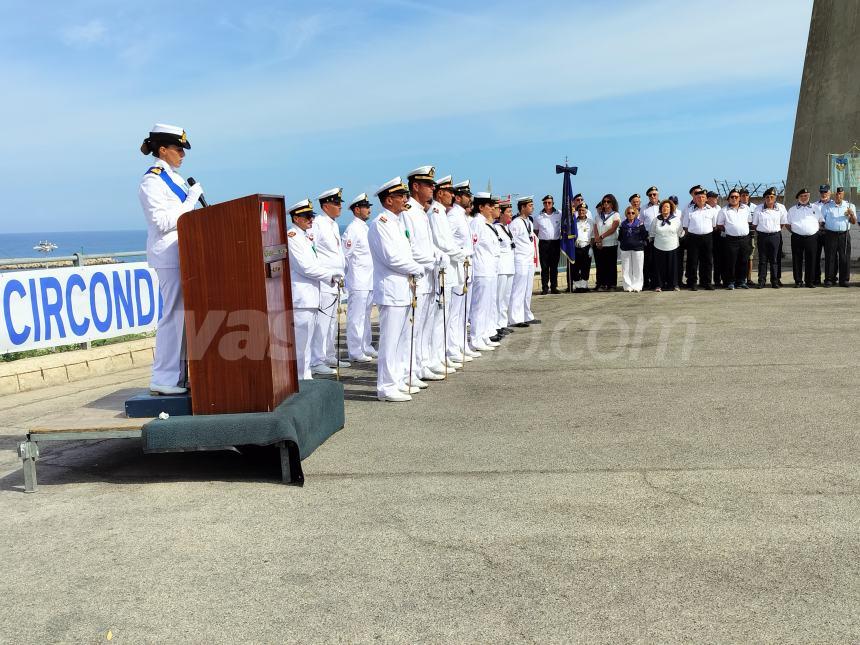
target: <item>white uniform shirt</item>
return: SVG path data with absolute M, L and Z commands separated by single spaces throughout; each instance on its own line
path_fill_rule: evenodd
M 470 229 L 465 210 L 459 204 L 453 204 L 446 214 L 448 219 L 451 232 L 456 244 L 457 244 L 463 257 L 469 257 L 473 254 L 472 247 L 472 241 Z
M 787 214 L 786 210 L 782 204 L 776 203 L 773 208 L 767 209 L 760 205 L 756 210 L 753 216 L 752 224 L 757 227 L 756 230 L 762 233 L 775 233 L 780 231 L 782 225 L 787 224 Z
M 712 234 L 719 212 L 719 208 L 706 204 L 701 208 L 694 206 L 686 211 L 682 218 L 682 226 L 688 233 L 699 235 Z
M 791 232 L 796 234 L 805 236 L 816 235 L 820 228 L 820 220 L 821 216 L 817 208 L 811 203 L 804 205 L 798 203 L 787 211 L 787 222 L 790 226 Z
M 498 274 L 503 275 L 513 275 L 515 272 L 515 256 L 514 258 L 515 243 L 513 239 L 513 233 L 510 231 L 509 226 L 505 226 L 498 222 L 493 225 L 501 239 Z
M 543 210 L 539 212 L 536 218 L 535 228 L 539 240 L 556 240 L 560 239 L 561 229 L 561 214 L 558 210 L 554 209 L 552 213 L 548 214 Z
M 373 304 L 387 306 L 410 306 L 412 296 L 409 281 L 409 275 L 424 276 L 424 267 L 413 260 L 412 249 L 401 216 L 384 209 L 373 221 L 369 227 L 368 241 L 373 261 L 374 274 Z
M 472 261 L 472 274 L 476 277 L 494 277 L 498 275 L 499 261 L 501 250 L 501 244 L 498 233 L 493 225 L 487 223 L 481 215 L 471 219 L 470 226 L 472 236 L 474 253 Z
M 640 216 L 646 228 L 646 230 L 650 232 L 652 223 L 660 213 L 660 203 L 652 205 L 650 203 L 641 210 Z
M 595 220 L 595 225 L 598 234 L 602 235 L 612 228 L 613 222 L 618 222 L 620 228 L 621 217 L 618 212 L 613 212 L 607 215 L 598 213 Z M 618 243 L 618 228 L 616 228 L 614 233 L 601 240 L 603 246 L 616 246 Z
M 524 267 L 534 267 L 533 225 L 529 219 L 517 216 L 512 221 L 508 228 L 514 238 L 514 256 L 515 266 Z
M 447 255 L 452 264 L 462 262 L 466 256 L 462 253 L 461 249 L 454 236 L 445 207 L 437 201 L 433 201 L 427 213 L 432 234 L 434 244 L 442 253 Z
M 410 198 L 408 203 L 411 207 L 401 213 L 401 219 L 408 234 L 408 238 L 411 245 L 414 260 L 424 267 L 425 273 L 418 282 L 417 292 L 421 294 L 431 293 L 433 287 L 430 278 L 431 273 L 436 263 L 438 250 L 433 243 L 429 220 L 427 214 L 421 206 L 414 198 Z
M 147 172 L 141 180 L 139 187 L 139 198 L 147 223 L 147 262 L 153 268 L 179 268 L 178 237 L 176 228 L 179 217 L 194 208 L 195 203 L 187 198 L 184 202 L 177 196 L 160 175 Z M 155 159 L 150 167 L 156 167 L 169 176 L 177 186 L 188 192 L 184 179 L 179 175 L 163 160 Z
M 367 222 L 355 218 L 347 227 L 342 236 L 342 241 L 346 265 L 345 286 L 348 291 L 373 291 L 373 263 L 368 241 L 368 234 L 369 228 Z
M 590 218 L 580 219 L 578 216 L 575 221 L 576 223 L 577 232 L 576 247 L 581 248 L 589 247 L 593 238 L 593 222 Z
M 721 225 L 725 227 L 725 234 L 728 236 L 747 236 L 749 233 L 749 222 L 751 218 L 751 213 L 749 208 L 741 204 L 736 209 L 728 206 L 723 207 L 718 214 L 716 224 Z
M 320 305 L 320 290 L 322 282 L 329 286 L 334 272 L 322 265 L 314 248 L 314 235 L 312 230 L 304 231 L 296 227 L 291 227 L 287 233 L 287 243 L 289 258 L 292 299 L 294 308 L 306 308 L 317 309 Z
M 312 228 L 317 255 L 322 265 L 331 270 L 333 274 L 345 275 L 345 259 L 341 244 L 340 232 L 336 221 L 324 213 L 315 217 Z M 324 284 L 320 287 L 323 292 L 336 293 L 337 289 L 329 284 Z
M 674 213 L 668 220 L 655 219 L 652 223 L 650 233 L 654 240 L 654 245 L 655 249 L 668 252 L 678 248 L 680 239 L 685 234 L 681 225 L 681 217 Z

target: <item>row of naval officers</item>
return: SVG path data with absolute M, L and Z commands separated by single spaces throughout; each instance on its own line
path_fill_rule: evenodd
M 532 221 L 533 197 L 520 198 L 516 218 L 511 206 L 488 193 L 472 193 L 468 180 L 455 185 L 450 176 L 436 180 L 433 166 L 423 166 L 408 173 L 406 183 L 399 176 L 387 182 L 375 193 L 382 211 L 371 219 L 372 202 L 364 192 L 347 204 L 355 218 L 341 235 L 337 222 L 343 207 L 342 189 L 334 187 L 318 196 L 321 213 L 316 214 L 309 198 L 288 208 L 292 223 L 288 235 L 298 371 L 301 378 L 334 374 L 337 368 L 351 365 L 336 354 L 337 318 L 342 284 L 347 294 L 347 344 L 349 360 L 361 363 L 377 360 L 377 397 L 382 401 L 407 402 L 430 381 L 441 380 L 486 351 L 493 351 L 513 329 L 538 324 L 530 307 L 536 260 L 535 238 Z M 379 314 L 378 350 L 371 345 L 371 307 L 376 304 Z

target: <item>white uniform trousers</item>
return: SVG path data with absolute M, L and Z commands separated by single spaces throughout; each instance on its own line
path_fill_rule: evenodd
M 464 332 L 465 322 L 468 317 L 466 307 L 468 298 L 462 294 L 462 287 L 452 291 L 451 303 L 449 308 L 448 325 L 448 355 L 454 357 L 462 357 L 464 349 Z M 471 291 L 471 283 L 469 288 Z
M 496 328 L 506 327 L 509 323 L 509 306 L 512 288 L 512 284 L 513 274 L 499 274 L 497 278 L 497 285 L 496 308 L 497 313 Z
M 470 317 L 470 338 L 473 345 L 483 343 L 496 333 L 495 324 L 496 320 L 495 313 L 496 276 L 489 277 L 475 277 L 472 284 L 472 297 Z
M 413 375 L 417 376 L 422 369 L 429 364 L 425 358 L 425 347 L 429 346 L 429 341 L 425 341 L 425 331 L 431 332 L 427 322 L 430 312 L 430 307 L 435 301 L 433 292 L 429 293 L 417 294 L 414 327 L 414 342 L 409 341 L 412 335 L 411 325 L 407 325 L 406 334 L 406 341 L 401 349 L 402 353 L 401 358 L 404 371 L 404 379 L 408 375 L 410 346 L 412 343 L 412 363 Z
M 347 320 L 347 346 L 350 359 L 356 359 L 366 354 L 371 347 L 371 325 L 372 291 L 350 291 L 348 297 Z
M 533 268 L 530 266 L 516 266 L 514 274 L 512 278 L 512 285 L 509 302 L 508 319 L 508 324 L 516 324 L 526 322 L 527 299 L 533 283 Z
M 622 269 L 622 283 L 624 291 L 641 291 L 644 283 L 644 276 L 643 272 L 644 264 L 644 251 L 628 251 L 620 250 Z
M 306 380 L 312 379 L 310 364 L 311 360 L 311 341 L 316 317 L 318 312 L 317 308 L 294 308 L 293 315 L 297 369 L 299 379 Z
M 326 364 L 335 365 L 335 339 L 337 323 L 336 319 L 338 304 L 338 293 L 320 289 L 320 305 L 318 314 L 315 319 L 311 343 L 311 366 Z
M 533 267 L 529 269 L 529 277 L 527 281 L 525 308 L 525 321 L 528 322 L 536 319 L 532 312 L 531 307 L 532 297 L 534 289 L 534 269 Z
M 410 338 L 409 334 L 410 326 L 408 321 L 411 306 L 378 305 L 379 315 L 379 328 L 377 384 L 377 395 L 382 396 L 399 394 L 399 388 L 405 384 L 402 356 L 402 346 L 405 338 L 407 362 Z
M 432 329 L 432 338 L 430 346 L 430 359 L 432 364 L 444 364 L 446 352 L 450 355 L 452 353 L 448 349 L 450 346 L 450 337 L 447 346 L 445 340 L 446 328 L 446 321 L 450 320 L 453 294 L 453 289 L 446 285 L 444 303 L 444 311 L 441 305 L 441 296 L 439 306 L 434 305 L 431 309 L 434 319 Z M 450 334 L 449 329 L 446 333 Z
M 173 386 L 181 385 L 185 379 L 184 307 L 184 302 L 181 285 L 180 270 L 176 268 L 155 268 L 159 283 L 159 289 L 163 303 L 163 312 L 157 326 L 156 341 L 151 381 L 152 385 Z

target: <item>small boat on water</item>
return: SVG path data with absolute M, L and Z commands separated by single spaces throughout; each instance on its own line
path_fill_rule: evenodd
M 35 250 L 44 253 L 48 253 L 58 248 L 59 247 L 55 244 L 46 240 L 45 241 L 41 241 L 32 248 Z

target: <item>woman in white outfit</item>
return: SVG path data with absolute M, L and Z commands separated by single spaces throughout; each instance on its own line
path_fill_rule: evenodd
M 622 270 L 622 284 L 624 292 L 641 292 L 644 284 L 644 275 L 643 271 L 645 246 L 649 235 L 636 207 L 632 205 L 625 210 L 625 219 L 619 227 L 619 242 Z
M 489 193 L 475 193 L 473 212 L 476 216 L 470 221 L 474 254 L 472 260 L 472 298 L 470 310 L 470 341 L 473 348 L 479 351 L 491 350 L 499 345 L 495 327 L 495 303 L 499 258 L 501 251 L 501 240 L 493 224 L 496 202 Z
M 138 194 L 147 224 L 147 261 L 156 272 L 159 282 L 159 289 L 163 303 L 163 312 L 157 328 L 155 352 L 150 387 L 152 394 L 175 395 L 185 393 L 184 304 L 180 278 L 177 223 L 182 215 L 192 210 L 204 192 L 199 184 L 189 187 L 177 172 L 190 145 L 184 130 L 177 126 L 157 123 L 139 148 L 144 155 L 152 155 L 155 159 L 140 181 Z
M 500 212 L 499 219 L 495 226 L 501 239 L 496 298 L 496 311 L 497 315 L 496 328 L 503 336 L 513 331 L 508 328 L 509 316 L 509 306 L 515 269 L 514 242 L 514 237 L 510 227 L 512 220 L 512 207 L 509 202 L 500 204 Z

